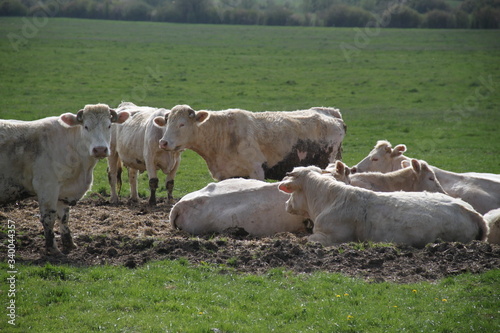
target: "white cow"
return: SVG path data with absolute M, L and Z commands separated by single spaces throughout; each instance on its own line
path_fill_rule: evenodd
M 316 241 L 326 246 L 344 242 L 357 241 L 391 242 L 407 244 L 418 248 L 436 240 L 468 242 L 475 239 L 485 240 L 488 232 L 487 226 L 481 215 L 465 202 L 440 193 L 418 192 L 377 192 L 347 185 L 330 177 L 321 174 L 321 169 L 314 167 L 300 167 L 295 169 L 279 184 L 279 189 L 292 195 L 286 204 L 286 210 L 290 213 L 312 218 L 314 224 L 313 235 L 309 236 L 309 241 Z
M 287 112 L 252 112 L 236 109 L 221 111 L 195 111 L 187 105 L 176 105 L 166 119 L 158 116 L 155 120 L 158 126 L 166 126 L 166 131 L 160 143 L 161 149 L 177 151 L 187 149 L 192 149 L 204 158 L 214 179 L 219 180 L 238 177 L 258 179 L 281 179 L 296 166 L 317 165 L 323 168 L 336 159 L 341 159 L 341 144 L 346 132 L 346 127 L 337 109 L 316 107 L 306 110 Z
M 359 173 L 353 174 L 347 166 L 342 162 L 337 160 L 335 164 L 329 165 L 326 170 L 332 174 L 334 178 L 347 184 L 375 191 L 386 192 L 400 191 L 417 192 L 426 191 L 431 192 L 446 193 L 439 182 L 434 172 L 425 161 L 419 161 L 415 159 L 411 159 L 411 164 L 407 161 L 402 161 L 403 169 L 398 170 L 386 173 L 376 172 Z
M 128 111 L 133 115 L 124 125 L 112 127 L 111 152 L 108 162 L 108 172 L 111 189 L 110 203 L 115 204 L 120 201 L 116 189 L 117 185 L 121 188 L 121 164 L 125 165 L 128 169 L 132 201 L 138 201 L 137 179 L 138 171 L 142 172 L 147 171 L 149 179 L 150 194 L 149 205 L 156 205 L 156 191 L 158 187 L 158 179 L 157 170 L 161 169 L 166 176 L 166 186 L 169 202 L 173 202 L 174 179 L 180 162 L 181 151 L 166 151 L 159 148 L 158 142 L 163 136 L 164 129 L 155 126 L 154 119 L 159 116 L 164 117 L 170 110 L 138 106 L 128 102 L 122 102 L 116 111 Z
M 285 212 L 285 203 L 290 196 L 279 191 L 277 183 L 267 183 L 259 180 L 235 178 L 222 181 L 218 183 L 212 183 L 200 190 L 188 194 L 175 204 L 170 213 L 170 222 L 173 227 L 195 234 L 200 234 L 214 232 L 221 232 L 229 228 L 238 227 L 245 229 L 249 234 L 257 236 L 269 236 L 279 232 L 305 232 L 304 218 Z
M 456 198 L 460 198 L 469 203 L 480 213 L 483 214 L 500 206 L 500 183 L 492 179 L 491 174 L 487 174 L 483 177 L 478 177 L 479 174 L 463 173 L 456 173 L 444 170 L 431 166 L 441 185 L 448 195 Z M 402 154 L 406 151 L 406 145 L 398 145 L 392 149 L 390 142 L 384 141 L 378 141 L 374 149 L 370 152 L 368 156 L 351 169 L 352 172 L 363 172 L 376 171 L 384 173 L 400 169 L 402 161 L 410 161 L 411 159 Z
M 56 246 L 53 228 L 56 217 L 60 220 L 60 229 L 64 253 L 68 252 L 75 247 L 68 225 L 69 207 L 77 202 L 91 186 L 93 178 L 93 171 L 98 159 L 108 157 L 112 123 L 122 123 L 130 117 L 128 112 L 117 113 L 104 104 L 88 105 L 76 114 L 66 113 L 58 117 L 53 117 L 32 121 L 20 121 L 0 120 L 0 191 L 0 204 L 12 202 L 33 196 L 37 196 L 45 238 L 47 254 L 60 254 Z
M 500 244 L 500 208 L 497 208 L 485 214 L 484 217 L 489 226 L 489 232 L 487 240 L 490 243 L 496 244 Z

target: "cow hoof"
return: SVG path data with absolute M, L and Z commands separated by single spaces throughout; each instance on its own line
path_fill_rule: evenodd
M 78 246 L 73 243 L 69 244 L 71 245 L 63 245 L 63 249 L 62 253 L 64 254 L 68 254 L 73 250 L 78 248 Z
M 61 252 L 58 248 L 54 247 L 50 248 L 46 248 L 46 255 L 49 256 L 65 256 L 65 254 Z

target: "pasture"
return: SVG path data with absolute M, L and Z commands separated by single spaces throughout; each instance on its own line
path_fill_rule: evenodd
M 102 21 L 27 17 L 23 18 L 0 18 L 0 95 L 3 101 L 0 118 L 30 120 L 79 110 L 86 104 L 101 102 L 115 107 L 123 100 L 142 105 L 170 108 L 177 104 L 190 104 L 193 108 L 215 110 L 237 107 L 254 111 L 299 109 L 314 106 L 331 106 L 339 108 L 348 127 L 344 145 L 343 159 L 350 167 L 362 159 L 380 138 L 408 145 L 407 155 L 451 171 L 500 173 L 500 61 L 500 31 L 440 30 L 357 29 L 163 24 L 159 23 Z M 498 308 L 499 294 L 498 248 L 484 252 L 492 271 L 478 275 L 463 275 L 413 284 L 367 283 L 360 279 L 332 273 L 295 274 L 284 268 L 263 271 L 258 275 L 238 272 L 239 258 L 230 253 L 222 264 L 199 260 L 195 266 L 186 260 L 151 262 L 132 270 L 122 267 L 91 265 L 89 260 L 79 264 L 77 259 L 91 256 L 96 264 L 113 264 L 111 253 L 91 252 L 85 243 L 106 243 L 115 240 L 118 254 L 131 243 L 150 239 L 153 250 L 164 238 L 167 204 L 152 212 L 141 206 L 120 208 L 129 212 L 128 218 L 114 224 L 105 201 L 109 194 L 105 161 L 100 161 L 94 173 L 94 185 L 86 200 L 102 206 L 94 214 L 83 214 L 93 206 L 75 207 L 69 222 L 80 248 L 62 265 L 46 265 L 36 252 L 42 242 L 36 212 L 21 205 L 28 212 L 25 219 L 16 214 L 20 242 L 17 270 L 17 331 L 49 332 L 53 331 L 170 332 L 187 331 L 210 332 L 214 327 L 224 332 L 277 331 L 400 331 L 404 329 L 429 332 L 494 331 L 500 327 Z M 186 150 L 176 179 L 174 197 L 179 198 L 212 182 L 202 158 Z M 135 227 L 143 231 L 114 239 L 113 229 Z M 139 177 L 141 196 L 148 197 L 147 175 Z M 155 216 L 158 225 L 137 222 L 141 215 Z M 1 211 L 0 220 L 6 224 L 14 207 Z M 87 220 L 105 225 L 94 234 Z M 2 312 L 1 329 L 13 329 Z M 5 282 L 8 268 L 3 259 L 0 275 Z M 7 292 L 2 287 L 1 304 L 7 304 Z M 214 243 L 228 241 L 225 235 L 215 237 Z M 174 234 L 188 242 L 198 239 Z M 165 189 L 160 186 L 159 197 L 165 196 Z M 446 275 L 471 271 L 466 268 Z M 275 243 L 271 240 L 263 245 L 270 248 Z M 127 259 L 117 264 L 129 267 Z M 125 185 L 121 196 L 129 195 Z

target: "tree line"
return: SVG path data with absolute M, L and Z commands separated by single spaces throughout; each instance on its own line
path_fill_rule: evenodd
M 384 27 L 405 28 L 461 28 L 500 29 L 500 0 L 463 0 L 458 5 L 452 6 L 450 1 L 442 0 L 0 0 L 0 16 L 28 16 L 44 10 L 50 17 L 65 17 L 120 20 L 223 24 L 302 26 L 349 27 L 361 27 L 383 21 Z

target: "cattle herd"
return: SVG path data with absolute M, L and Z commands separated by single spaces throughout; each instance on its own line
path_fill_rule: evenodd
M 500 175 L 483 173 L 452 173 L 405 156 L 406 146 L 401 144 L 394 147 L 387 141 L 379 141 L 367 157 L 351 168 L 342 162 L 342 142 L 346 134 L 346 126 L 338 109 L 325 107 L 315 107 L 305 110 L 273 112 L 253 112 L 237 109 L 218 111 L 195 110 L 187 105 L 178 105 L 170 109 L 146 107 L 124 101 L 115 110 L 104 104 L 87 105 L 75 114 L 69 113 L 33 121 L 0 120 L 0 205 L 36 196 L 44 230 L 46 253 L 59 256 L 53 229 L 57 218 L 59 224 L 63 254 L 75 248 L 68 224 L 69 206 L 75 205 L 91 187 L 94 167 L 99 159 L 108 157 L 108 176 L 111 189 L 110 204 L 118 204 L 122 165 L 128 168 L 132 202 L 139 200 L 137 188 L 137 173 L 146 171 L 149 177 L 150 205 L 156 205 L 156 192 L 159 186 L 157 171 L 165 173 L 168 201 L 174 205 L 168 214 L 171 226 L 193 234 L 221 232 L 229 228 L 238 227 L 255 236 L 266 236 L 281 232 L 302 232 L 312 227 L 309 241 L 319 242 L 325 246 L 353 241 L 393 242 L 419 247 L 437 240 L 465 242 L 477 240 L 500 244 Z M 204 159 L 213 178 L 218 181 L 186 195 L 176 203 L 173 197 L 174 179 L 180 164 L 181 154 L 186 149 L 192 149 Z M 265 178 L 279 181 L 275 183 L 265 182 Z

